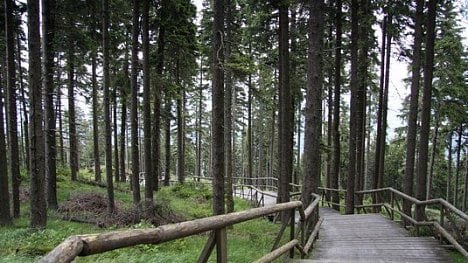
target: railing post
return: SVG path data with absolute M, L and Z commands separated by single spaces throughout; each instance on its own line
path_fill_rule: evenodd
M 440 211 L 440 224 L 442 228 L 444 228 L 444 224 L 445 210 L 443 204 L 441 204 Z M 441 244 L 443 240 L 443 237 L 441 233 L 439 233 L 439 240 Z
M 418 204 L 415 204 L 415 212 L 413 218 L 416 222 L 420 222 L 418 220 L 417 214 L 418 216 L 418 209 L 420 209 Z M 417 224 L 415 225 L 416 231 L 416 235 L 419 236 L 420 234 L 419 225 Z
M 220 263 L 227 263 L 227 235 L 226 228 L 222 228 L 222 229 L 215 230 L 216 247 L 217 257 L 217 262 Z
M 290 223 L 290 241 L 291 241 L 295 239 L 295 209 L 291 209 Z M 290 258 L 294 258 L 294 248 L 295 247 L 291 248 L 289 252 L 289 256 Z
M 391 219 L 393 222 L 394 218 L 394 200 L 395 202 L 394 198 L 394 194 L 391 190 L 390 192 L 391 204 L 392 209 L 391 210 Z

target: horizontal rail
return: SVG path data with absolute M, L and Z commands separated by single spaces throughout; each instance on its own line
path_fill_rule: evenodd
M 132 246 L 140 244 L 156 244 L 212 230 L 219 229 L 235 224 L 270 214 L 302 207 L 302 202 L 298 201 L 291 201 L 293 202 L 283 203 L 222 215 L 213 216 L 179 223 L 166 225 L 155 228 L 147 229 L 136 229 L 97 234 L 73 236 L 67 239 L 58 246 L 38 262 L 44 263 L 47 262 L 71 262 L 77 255 L 84 256 L 100 253 L 120 248 Z
M 463 212 L 445 200 L 440 198 L 425 200 L 419 200 L 402 192 L 390 187 L 386 187 L 388 188 L 383 188 L 359 191 L 356 191 L 355 194 L 359 195 L 370 194 L 374 194 L 384 192 L 391 192 L 395 196 L 397 196 L 417 206 L 434 205 L 441 205 L 443 211 L 444 210 L 449 211 L 456 215 L 467 223 L 468 223 L 468 215 Z M 394 204 L 390 205 L 383 203 L 377 204 L 356 205 L 355 207 L 359 208 L 383 206 L 392 211 L 397 213 L 408 222 L 415 226 L 429 226 L 433 228 L 459 251 L 463 255 L 468 258 L 468 252 L 450 233 L 445 230 L 441 224 L 443 224 L 436 221 L 418 221 L 411 216 L 406 214 L 402 211 L 393 207 Z M 441 218 L 444 217 L 442 213 Z
M 261 258 L 255 261 L 255 263 L 264 263 L 271 262 L 276 259 L 280 257 L 289 251 L 293 248 L 299 246 L 300 244 L 300 242 L 296 239 L 294 239 L 292 240 L 280 247 L 265 255 Z

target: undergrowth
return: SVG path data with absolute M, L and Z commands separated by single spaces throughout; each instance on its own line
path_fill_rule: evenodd
M 35 262 L 68 237 L 72 235 L 98 233 L 135 228 L 147 228 L 155 226 L 144 220 L 124 227 L 113 225 L 103 228 L 95 224 L 80 223 L 63 220 L 63 214 L 52 210 L 48 210 L 48 221 L 47 228 L 43 230 L 32 230 L 28 229 L 29 221 L 29 202 L 25 199 L 21 205 L 21 217 L 14 220 L 13 225 L 6 227 L 0 227 L 0 262 Z M 76 262 L 192 262 L 196 261 L 208 238 L 208 233 L 201 234 L 156 245 L 140 245 L 128 248 L 119 249 L 96 255 L 77 258 Z M 271 223 L 264 219 L 257 219 L 235 225 L 228 229 L 228 256 L 229 262 L 245 262 L 257 259 L 269 252 L 281 225 Z M 212 198 L 211 187 L 195 182 L 188 182 L 183 185 L 163 187 L 155 194 L 155 205 L 177 215 L 180 220 L 189 220 L 212 215 Z M 69 180 L 69 172 L 65 169 L 59 169 L 58 178 L 58 194 L 59 206 L 77 194 L 98 193 L 105 195 L 106 189 L 100 187 Z M 132 204 L 132 196 L 127 184 L 117 184 L 115 196 L 121 206 L 131 208 Z M 248 202 L 235 198 L 235 205 L 236 211 L 250 209 Z M 210 262 L 216 262 L 215 250 L 211 255 Z M 27 182 L 23 181 L 24 190 L 27 194 Z

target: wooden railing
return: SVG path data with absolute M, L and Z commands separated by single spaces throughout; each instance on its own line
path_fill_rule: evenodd
M 318 233 L 319 228 L 322 221 L 319 217 L 319 203 L 320 199 L 318 195 L 314 195 L 314 200 L 305 210 L 301 201 L 294 201 L 227 214 L 214 216 L 173 224 L 166 225 L 155 228 L 118 231 L 106 233 L 72 236 L 68 238 L 56 247 L 38 262 L 42 263 L 49 262 L 70 262 L 79 256 L 86 256 L 121 248 L 128 247 L 140 244 L 157 244 L 205 232 L 219 230 L 235 224 L 273 214 L 278 213 L 289 213 L 289 218 L 288 222 L 284 223 L 274 243 L 273 251 L 256 261 L 259 262 L 269 262 L 289 252 L 289 257 L 294 257 L 294 248 L 298 249 L 303 257 L 310 251 Z M 214 246 L 215 239 L 210 236 L 199 258 L 198 262 L 206 262 L 208 259 Z M 290 226 L 290 235 L 289 242 L 277 248 L 285 229 Z M 297 231 L 295 231 L 295 218 L 296 210 L 299 214 L 300 218 Z M 226 243 L 220 247 L 226 247 Z

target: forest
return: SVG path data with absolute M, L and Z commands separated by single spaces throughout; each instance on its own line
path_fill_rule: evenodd
M 47 229 L 48 215 L 54 215 L 63 201 L 60 184 L 64 182 L 84 182 L 105 188 L 105 208 L 108 215 L 116 214 L 121 188 L 131 193 L 131 204 L 136 213 L 150 213 L 165 201 L 157 199 L 157 193 L 174 184 L 186 185 L 196 178 L 212 178 L 212 215 L 235 212 L 233 184 L 269 177 L 278 178 L 278 203 L 290 201 L 290 183 L 302 184 L 302 201 L 308 204 L 320 187 L 346 189 L 346 214 L 353 214 L 355 205 L 363 202 L 353 193 L 360 190 L 392 187 L 420 200 L 443 198 L 462 211 L 467 212 L 468 168 L 468 2 L 460 0 L 299 0 L 202 0 L 194 2 L 187 0 L 40 0 L 5 0 L 0 2 L 0 58 L 0 225 L 10 226 L 27 214 L 29 229 Z M 390 114 L 397 115 L 399 128 L 389 129 Z M 405 91 L 399 102 L 388 95 L 396 90 Z M 393 71 L 406 71 L 406 78 L 399 82 Z M 331 200 L 340 200 L 337 192 L 331 196 Z M 423 218 L 424 211 L 415 211 L 418 217 Z

